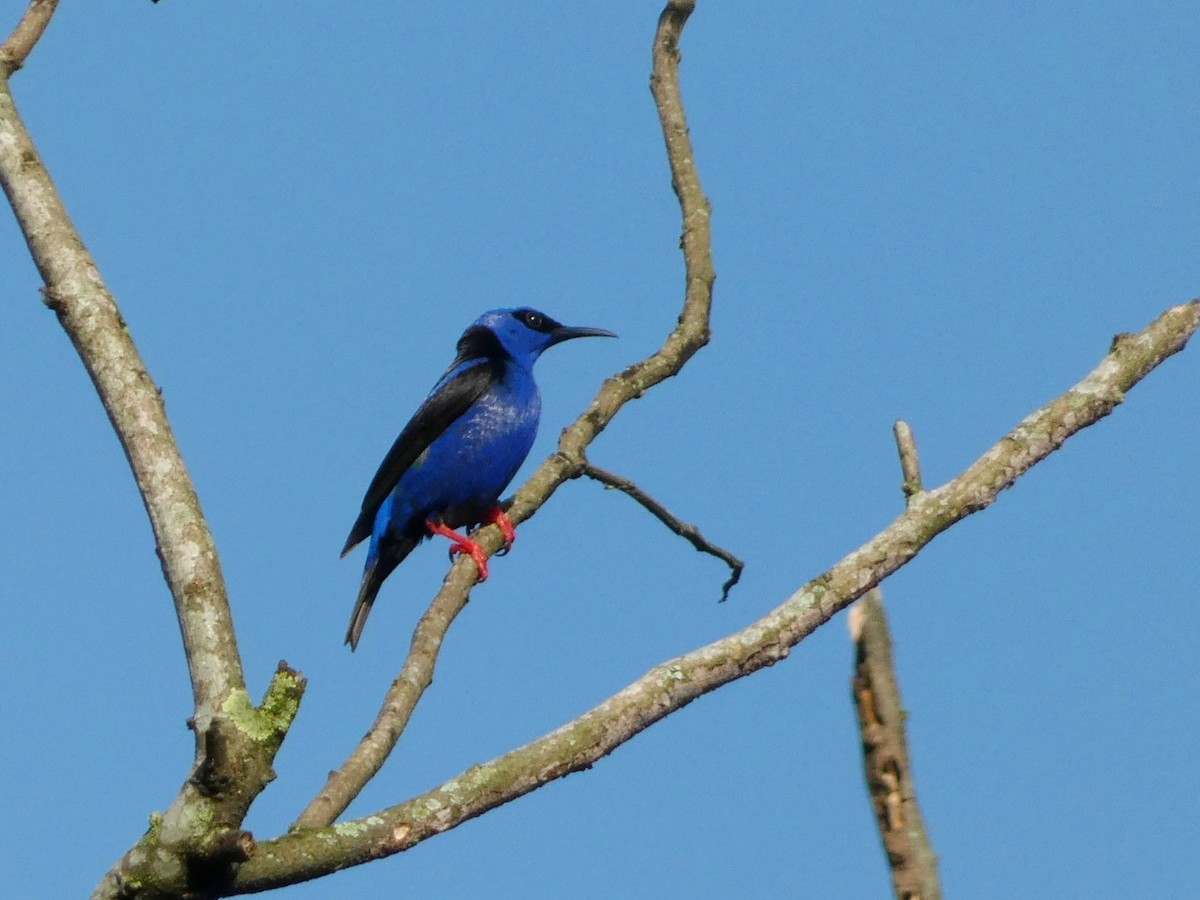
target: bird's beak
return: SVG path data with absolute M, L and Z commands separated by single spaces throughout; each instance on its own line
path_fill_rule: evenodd
M 585 327 L 560 326 L 550 333 L 551 340 L 549 346 L 571 339 L 592 336 L 597 337 L 618 337 L 615 333 L 604 329 Z

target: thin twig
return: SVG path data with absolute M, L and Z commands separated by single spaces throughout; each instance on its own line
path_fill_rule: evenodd
M 739 582 L 745 563 L 730 552 L 710 542 L 696 526 L 682 521 L 632 481 L 597 466 L 586 460 L 581 474 L 627 495 L 645 508 L 671 531 L 689 541 L 698 551 L 710 554 L 725 562 L 732 570 L 729 578 L 724 582 L 719 602 L 727 601 L 730 590 Z
M 5 77 L 10 76 L 23 66 L 29 55 L 36 46 L 54 14 L 59 0 L 31 0 L 29 7 L 16 27 L 0 48 L 0 72 Z
M 1089 375 L 1059 398 L 1031 414 L 953 481 L 920 495 L 889 527 L 791 596 L 782 605 L 743 630 L 663 664 L 579 718 L 524 747 L 469 770 L 425 794 L 363 818 L 330 827 L 300 831 L 260 844 L 258 853 L 239 868 L 231 892 L 250 893 L 310 879 L 404 850 L 573 772 L 588 768 L 645 729 L 711 690 L 787 658 L 791 648 L 913 558 L 942 531 L 994 502 L 999 494 L 1073 435 L 1111 413 L 1131 388 L 1168 357 L 1182 349 L 1200 324 L 1200 300 L 1167 310 L 1140 334 L 1123 338 Z
M 607 379 L 588 409 L 563 432 L 557 449 L 517 493 L 507 514 L 516 525 L 530 518 L 564 482 L 578 476 L 584 466 L 586 448 L 625 405 L 665 379 L 675 375 L 710 338 L 709 321 L 715 277 L 711 253 L 710 206 L 700 182 L 689 137 L 678 76 L 679 60 L 678 41 L 694 2 L 671 2 L 660 17 L 654 42 L 651 84 L 663 131 L 674 189 L 680 203 L 686 276 L 685 300 L 677 325 L 659 351 Z M 417 630 L 408 658 L 386 695 L 374 725 L 344 763 L 330 778 L 291 827 L 295 830 L 319 828 L 335 821 L 383 764 L 399 739 L 424 691 L 431 685 L 439 649 L 447 629 L 464 606 L 477 579 L 477 568 L 469 559 L 455 563 Z M 499 528 L 489 525 L 472 536 L 490 556 L 503 544 Z
M 897 419 L 894 424 L 893 430 L 901 464 L 903 480 L 902 489 L 907 502 L 911 502 L 914 496 L 924 491 L 919 456 L 915 440 L 911 427 L 903 419 Z
M 856 647 L 855 675 L 852 681 L 852 692 L 859 720 L 864 760 L 864 771 L 897 900 L 940 900 L 941 892 L 936 859 L 917 800 L 905 727 L 906 713 L 902 705 L 894 663 L 892 642 L 880 588 L 874 588 L 854 604 L 849 613 L 849 628 Z

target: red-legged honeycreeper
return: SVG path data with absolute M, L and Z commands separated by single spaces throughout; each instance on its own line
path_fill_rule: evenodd
M 565 326 L 541 312 L 525 308 L 492 310 L 479 317 L 459 338 L 456 358 L 395 441 L 368 488 L 341 555 L 345 555 L 365 538 L 371 537 L 363 577 L 345 640 L 355 650 L 377 593 L 385 579 L 423 539 L 437 533 L 453 540 L 452 552 L 469 552 L 477 564 L 481 581 L 488 577 L 486 557 L 479 545 L 452 529 L 494 521 L 502 529 L 508 546 L 515 537 L 513 526 L 497 501 L 529 453 L 536 435 L 540 414 L 540 395 L 531 370 L 536 359 L 550 346 L 581 336 L 617 336 L 604 329 Z

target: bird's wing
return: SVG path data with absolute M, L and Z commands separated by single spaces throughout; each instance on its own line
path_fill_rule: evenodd
M 361 510 L 342 551 L 343 556 L 361 541 L 371 534 L 379 508 L 417 458 L 488 389 L 496 377 L 493 366 L 483 359 L 464 360 L 456 359 L 442 380 L 399 435 L 375 475 L 363 499 Z

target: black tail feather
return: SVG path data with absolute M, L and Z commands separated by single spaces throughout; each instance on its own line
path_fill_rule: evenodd
M 423 537 L 403 537 L 398 540 L 384 540 L 381 544 L 379 554 L 374 561 L 365 570 L 344 642 L 354 651 L 360 639 L 364 627 L 380 588 L 385 580 L 398 565 L 407 557 Z
M 365 513 L 361 513 L 354 524 L 343 548 L 340 555 L 343 558 L 359 543 L 371 535 L 374 522 L 373 517 L 368 517 Z

